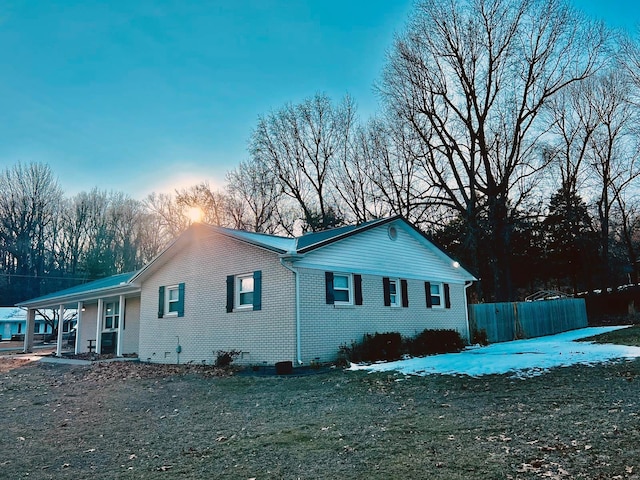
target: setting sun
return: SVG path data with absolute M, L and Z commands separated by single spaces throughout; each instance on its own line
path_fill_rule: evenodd
M 186 212 L 186 216 L 190 219 L 191 223 L 200 223 L 202 220 L 204 215 L 202 210 L 198 207 L 190 207 Z

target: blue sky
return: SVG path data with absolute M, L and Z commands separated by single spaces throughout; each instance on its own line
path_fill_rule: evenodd
M 246 143 L 259 115 L 323 91 L 336 100 L 348 93 L 354 98 L 364 119 L 378 108 L 373 83 L 377 81 L 395 32 L 402 30 L 412 6 L 413 0 L 343 0 L 91 1 L 5 0 L 0 6 L 0 87 L 3 93 L 0 114 L 0 168 L 31 160 L 50 164 L 68 195 L 93 188 L 122 191 L 140 199 L 153 191 L 169 191 L 205 180 L 221 186 L 225 172 L 247 158 Z M 633 1 L 573 0 L 576 6 L 616 27 L 633 29 L 640 16 Z

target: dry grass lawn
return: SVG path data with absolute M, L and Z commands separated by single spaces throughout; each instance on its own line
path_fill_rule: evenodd
M 524 380 L 500 376 L 477 378 L 440 376 L 415 377 L 340 371 L 297 377 L 216 376 L 220 372 L 204 369 L 124 363 L 75 366 L 17 362 L 0 357 L 0 479 L 206 479 L 363 479 L 633 479 L 640 478 L 640 360 L 593 367 L 582 366 L 556 369 L 542 376 Z

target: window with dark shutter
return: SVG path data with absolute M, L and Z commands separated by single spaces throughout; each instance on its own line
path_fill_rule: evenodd
M 383 287 L 384 305 L 386 306 L 390 306 L 391 304 L 390 283 L 390 279 L 387 277 L 383 277 Z
M 425 292 L 426 298 L 427 308 L 444 308 L 445 306 L 448 287 L 448 284 L 425 282 Z
M 226 282 L 227 291 L 226 300 L 226 309 L 227 313 L 233 312 L 234 304 L 234 291 L 235 275 L 228 275 Z
M 165 296 L 165 287 L 160 285 L 159 290 L 158 311 L 158 318 L 163 318 L 164 314 Z
M 325 272 L 325 276 L 326 298 L 326 304 L 334 304 L 334 296 L 333 281 L 334 277 L 333 272 Z
M 355 304 L 358 305 L 362 305 L 363 303 L 362 286 L 362 276 L 358 274 L 353 275 L 354 285 L 354 290 Z
M 261 304 L 262 282 L 262 271 L 255 271 L 253 274 L 254 283 L 253 288 L 254 288 L 253 295 L 253 311 L 257 311 L 261 310 Z
M 401 281 L 401 291 L 402 303 L 402 307 L 406 307 L 405 308 L 409 306 L 408 293 L 408 287 L 407 280 L 403 279 Z
M 451 306 L 450 293 L 450 289 L 449 284 L 445 283 L 444 286 L 444 292 L 445 308 L 449 309 Z
M 177 309 L 177 316 L 179 317 L 183 317 L 184 315 L 185 303 L 185 285 L 184 283 L 180 283 L 178 287 L 179 297 L 178 296 Z

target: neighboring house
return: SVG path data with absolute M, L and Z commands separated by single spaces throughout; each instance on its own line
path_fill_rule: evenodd
M 469 340 L 466 289 L 475 278 L 430 241 L 414 226 L 399 216 L 292 238 L 280 237 L 199 224 L 193 225 L 149 264 L 139 271 L 108 278 L 21 303 L 31 313 L 34 308 L 78 308 L 78 351 L 86 351 L 90 340 L 97 342 L 97 351 L 112 350 L 117 354 L 137 353 L 142 361 L 166 363 L 214 363 L 218 351 L 239 351 L 238 363 L 259 365 L 287 361 L 297 364 L 334 360 L 341 345 L 361 340 L 365 333 L 397 331 L 408 337 L 427 329 L 453 328 Z M 31 348 L 26 338 L 25 349 Z
M 0 340 L 10 340 L 13 338 L 23 338 L 26 329 L 27 317 L 27 310 L 16 307 L 0 307 Z M 48 324 L 43 316 L 38 312 L 35 317 L 34 328 L 34 332 L 38 338 L 42 339 L 46 336 L 50 336 L 52 332 L 51 324 Z M 64 327 L 64 332 L 67 334 L 71 323 L 65 320 Z M 51 319 L 53 317 L 52 312 L 46 312 Z

